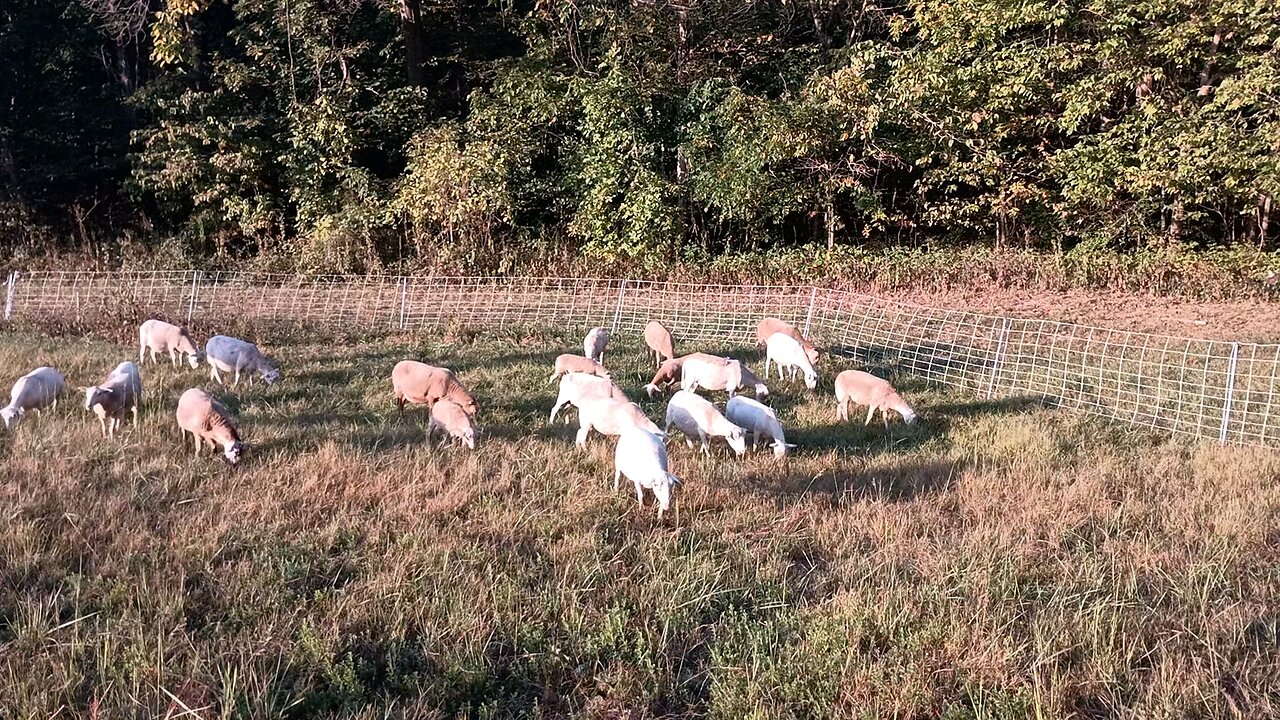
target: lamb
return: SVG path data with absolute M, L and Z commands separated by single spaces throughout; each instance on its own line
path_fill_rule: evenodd
M 888 410 L 893 410 L 899 413 L 907 424 L 913 424 L 917 418 L 915 411 L 902 399 L 894 388 L 885 380 L 866 372 L 849 370 L 840 373 L 835 380 L 835 391 L 837 406 L 837 421 L 848 421 L 848 404 L 851 400 L 855 405 L 868 405 L 869 409 L 864 425 L 869 424 L 878 408 L 881 412 L 886 428 L 888 424 Z
M 190 388 L 181 395 L 175 413 L 177 424 L 185 442 L 186 433 L 190 433 L 193 440 L 195 457 L 199 456 L 205 443 L 213 447 L 221 445 L 226 460 L 232 465 L 237 465 L 244 451 L 244 444 L 227 408 L 200 388 Z
M 592 429 L 603 435 L 618 435 L 630 428 L 639 428 L 658 435 L 665 435 L 643 412 L 638 406 L 624 399 L 606 398 L 596 398 L 585 401 L 579 408 L 579 419 L 580 427 L 576 439 L 576 445 L 581 449 L 585 449 L 587 439 Z
M 667 328 L 658 321 L 651 321 L 646 324 L 644 331 L 644 339 L 655 361 L 655 366 L 660 367 L 664 361 L 668 361 L 674 358 L 674 348 L 671 334 Z
M 125 361 L 116 366 L 101 385 L 83 388 L 86 400 L 85 407 L 93 411 L 100 421 L 103 437 L 113 438 L 116 430 L 120 425 L 126 410 L 132 411 L 134 428 L 138 423 L 138 407 L 142 393 L 141 378 L 137 367 L 131 362 Z
M 584 356 L 603 364 L 604 351 L 609 339 L 609 331 L 603 327 L 594 327 L 586 336 L 584 340 Z
M 194 343 L 186 329 L 157 319 L 150 319 L 141 324 L 139 328 L 139 365 L 144 363 L 146 351 L 150 350 L 150 357 L 153 364 L 157 362 L 157 353 L 169 353 L 173 367 L 177 367 L 179 354 L 185 354 L 191 367 L 197 369 L 203 354 Z
M 440 399 L 432 405 L 426 434 L 427 445 L 431 445 L 432 436 L 438 431 L 442 435 L 459 440 L 469 449 L 474 450 L 476 446 L 476 430 L 473 418 L 461 405 L 446 397 Z
M 552 382 L 568 373 L 583 373 L 607 379 L 611 377 L 609 371 L 601 364 L 587 357 L 570 354 L 561 354 L 555 359 L 554 371 L 547 382 Z
M 650 398 L 656 397 L 662 389 L 680 379 L 685 358 L 681 357 L 667 360 L 661 363 L 657 372 L 649 384 L 645 385 L 645 390 Z
M 792 379 L 797 369 L 803 372 L 805 385 L 810 389 L 816 388 L 818 380 L 818 375 L 808 357 L 802 344 L 792 337 L 779 331 L 770 336 L 766 342 L 766 353 L 765 376 L 768 379 L 770 362 L 777 363 L 779 378 L 783 378 L 783 368 L 790 369 Z
M 398 363 L 393 369 L 391 378 L 397 409 L 402 413 L 406 402 L 414 404 L 426 404 L 430 408 L 441 399 L 448 399 L 459 406 L 469 415 L 474 417 L 478 410 L 478 405 L 474 398 L 459 381 L 451 370 L 411 360 L 406 360 Z
M 28 410 L 41 410 L 48 405 L 56 409 L 58 397 L 65 389 L 65 381 L 62 375 L 52 367 L 42 366 L 21 377 L 14 383 L 10 395 L 11 401 L 9 405 L 0 410 L 0 416 L 6 429 L 14 429 Z
M 669 509 L 672 489 L 681 482 L 678 478 L 669 472 L 669 462 L 666 447 L 658 436 L 638 428 L 627 428 L 620 434 L 615 451 L 615 492 L 620 488 L 620 478 L 624 475 L 634 483 L 638 503 L 643 507 L 643 488 L 651 489 L 658 504 L 658 519 L 660 523 L 664 513 Z
M 582 403 L 590 399 L 599 398 L 613 398 L 621 400 L 628 400 L 624 392 L 610 380 L 592 375 L 571 372 L 561 378 L 556 402 L 550 413 L 549 422 L 554 422 L 557 414 L 565 405 L 581 407 Z
M 769 317 L 761 320 L 757 327 L 756 336 L 758 346 L 766 345 L 769 337 L 780 332 L 793 338 L 801 344 L 811 364 L 816 365 L 819 358 L 819 351 L 792 325 L 776 318 Z
M 773 451 L 776 458 L 784 458 L 795 445 L 786 442 L 783 429 L 774 411 L 756 400 L 742 396 L 737 396 L 729 399 L 726 409 L 727 420 L 743 428 L 752 436 L 752 449 L 757 447 L 764 436 L 773 437 Z
M 692 439 L 698 438 L 704 454 L 709 452 L 708 437 L 724 437 L 732 449 L 740 456 L 745 453 L 745 430 L 724 417 L 713 404 L 689 390 L 681 390 L 674 394 L 668 405 L 665 422 L 666 429 L 669 433 L 672 424 L 686 436 L 686 444 L 692 447 Z
M 747 376 L 754 381 L 754 389 L 757 395 L 763 397 L 768 395 L 768 388 L 748 370 L 744 376 L 744 366 L 740 361 L 701 353 L 694 353 L 684 356 L 681 371 L 681 387 L 685 390 L 694 390 L 698 388 L 709 390 L 726 390 L 731 398 L 742 388 L 748 387 Z
M 233 387 L 237 387 L 242 370 L 248 375 L 250 384 L 253 384 L 253 374 L 257 373 L 268 386 L 281 379 L 281 371 L 277 366 L 262 355 L 256 345 L 243 340 L 227 336 L 218 335 L 210 338 L 206 343 L 205 350 L 206 357 L 211 369 L 211 378 L 224 385 L 220 372 L 235 372 Z

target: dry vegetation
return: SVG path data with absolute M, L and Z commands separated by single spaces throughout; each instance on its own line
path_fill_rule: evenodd
M 210 384 L 203 370 L 144 367 L 146 398 L 141 427 L 108 444 L 76 399 L 0 438 L 0 714 L 16 717 L 292 717 L 780 717 L 1276 717 L 1280 708 L 1280 456 L 1271 451 L 1210 446 L 1011 400 L 986 401 L 897 379 L 923 417 L 917 427 L 835 426 L 828 363 L 820 393 L 778 388 L 774 402 L 799 454 L 779 465 L 766 451 L 739 462 L 722 447 L 709 460 L 673 444 L 679 518 L 658 526 L 650 503 L 640 512 L 629 488 L 612 491 L 612 444 L 594 436 L 586 455 L 572 449 L 573 426 L 546 423 L 555 387 L 544 384 L 554 355 L 578 341 L 531 332 L 497 338 L 457 332 L 450 343 L 405 337 L 267 347 L 286 368 L 282 384 L 218 393 L 239 416 L 251 453 L 240 469 L 188 454 L 173 423 L 172 408 L 182 388 Z M 387 376 L 394 362 L 408 356 L 453 366 L 480 397 L 484 433 L 479 452 L 423 447 L 424 410 L 396 417 Z M 52 361 L 76 384 L 89 383 L 135 350 L 101 341 L 12 334 L 0 338 L 3 387 L 31 367 Z M 639 348 L 616 344 L 608 356 L 620 382 L 637 398 L 649 372 Z

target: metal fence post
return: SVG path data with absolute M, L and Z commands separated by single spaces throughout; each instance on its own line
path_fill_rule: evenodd
M 1239 347 L 1239 342 L 1233 342 L 1231 346 L 1225 393 L 1220 431 L 1220 444 L 1225 445 L 1227 441 L 1233 397 Z
M 400 306 L 399 329 L 402 330 L 406 329 L 407 313 L 407 277 L 401 277 L 401 299 Z
M 197 300 L 200 272 L 201 271 L 197 270 L 192 272 L 192 284 L 186 321 L 188 328 L 191 324 Z
M 811 290 L 811 296 L 805 321 L 804 323 L 803 336 L 807 338 L 810 337 L 810 331 L 811 323 L 815 307 L 816 299 L 817 287 L 813 287 Z
M 4 316 L 5 321 L 9 321 L 12 319 L 13 307 L 15 296 L 15 288 L 18 275 L 17 271 L 11 271 L 8 277 L 6 285 L 6 298 Z
M 1010 319 L 1006 318 L 1002 322 L 1001 329 L 993 362 L 986 395 L 989 399 L 994 396 L 994 392 L 995 384 L 1007 345 Z
M 611 332 L 616 334 L 620 326 L 620 319 L 625 292 L 625 288 L 628 281 L 623 279 L 620 284 L 617 302 Z

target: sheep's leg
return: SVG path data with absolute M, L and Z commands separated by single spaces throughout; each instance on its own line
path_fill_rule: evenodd
M 554 420 L 559 411 L 561 410 L 565 402 L 558 400 L 551 410 L 549 418 L 549 423 L 554 423 Z
M 704 455 L 709 455 L 709 443 L 707 435 L 700 429 L 698 433 L 701 444 L 701 450 Z
M 235 369 L 234 379 L 232 387 L 234 388 L 238 387 L 238 383 L 240 379 L 240 370 L 238 366 Z
M 590 432 L 591 426 L 589 425 L 583 425 L 579 430 L 576 437 L 576 444 L 579 449 L 586 450 L 586 443 Z
M 881 408 L 881 416 L 884 423 L 885 428 L 888 429 L 888 414 L 887 409 Z
M 210 365 L 211 371 L 210 375 L 212 380 L 216 381 L 220 384 L 225 385 L 223 381 L 220 373 L 218 367 L 211 362 Z
M 863 426 L 869 425 L 870 421 L 873 419 L 876 408 L 873 404 L 869 408 L 867 416 Z
M 100 424 L 101 433 L 103 438 L 107 438 L 108 434 L 105 422 L 105 415 L 99 415 L 98 417 Z
M 139 360 L 138 362 L 139 366 L 143 365 L 145 358 L 146 350 L 146 346 L 145 342 L 141 342 L 139 352 Z
M 170 349 L 169 354 L 170 354 L 171 362 L 172 367 L 177 368 L 178 366 L 178 355 L 175 349 Z
M 615 468 L 614 489 L 615 492 L 619 490 L 620 486 L 620 480 L 621 474 L 620 470 L 616 469 Z
M 643 507 L 643 490 L 640 482 L 636 481 L 634 485 L 636 492 L 637 501 L 640 506 Z
M 136 403 L 131 407 L 133 422 L 133 426 L 136 428 L 138 425 L 138 407 Z

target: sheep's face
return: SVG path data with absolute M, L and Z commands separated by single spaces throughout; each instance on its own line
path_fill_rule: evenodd
M 12 429 L 16 427 L 23 417 L 23 409 L 14 407 L 6 407 L 0 410 L 0 416 L 6 429 Z
M 917 414 L 909 407 L 904 406 L 898 410 L 902 415 L 904 422 L 909 425 L 913 425 L 917 419 Z
M 818 376 L 816 372 L 812 372 L 806 371 L 804 377 L 805 386 L 809 389 L 816 389 L 818 382 Z
M 741 428 L 737 428 L 729 434 L 726 438 L 731 448 L 740 456 L 745 454 L 746 450 L 745 432 Z
M 474 428 L 466 428 L 458 435 L 458 439 L 470 450 L 474 450 L 476 446 L 475 433 Z
M 271 369 L 262 374 L 262 379 L 267 385 L 271 385 L 280 380 L 282 376 L 282 374 L 279 368 L 271 368 Z
M 658 516 L 660 520 L 663 515 L 670 507 L 672 487 L 671 479 L 667 478 L 663 479 L 655 483 L 652 490 L 658 503 Z
M 198 351 L 187 355 L 188 362 L 191 368 L 195 369 L 199 367 L 203 354 Z
M 773 453 L 776 458 L 780 459 L 784 458 L 788 455 L 791 445 L 780 440 L 775 440 L 773 444 Z
M 85 396 L 85 408 L 90 410 L 105 400 L 109 399 L 112 394 L 111 390 L 95 386 L 84 388 Z
M 477 402 L 473 399 L 468 398 L 464 402 L 460 403 L 460 407 L 470 416 L 474 417 L 478 413 L 479 407 Z
M 224 449 L 224 456 L 229 463 L 234 466 L 239 462 L 243 455 L 244 449 L 243 443 L 239 441 L 235 441 L 229 446 Z
M 764 383 L 757 383 L 754 388 L 757 399 L 762 400 L 767 399 L 769 395 L 769 389 Z

